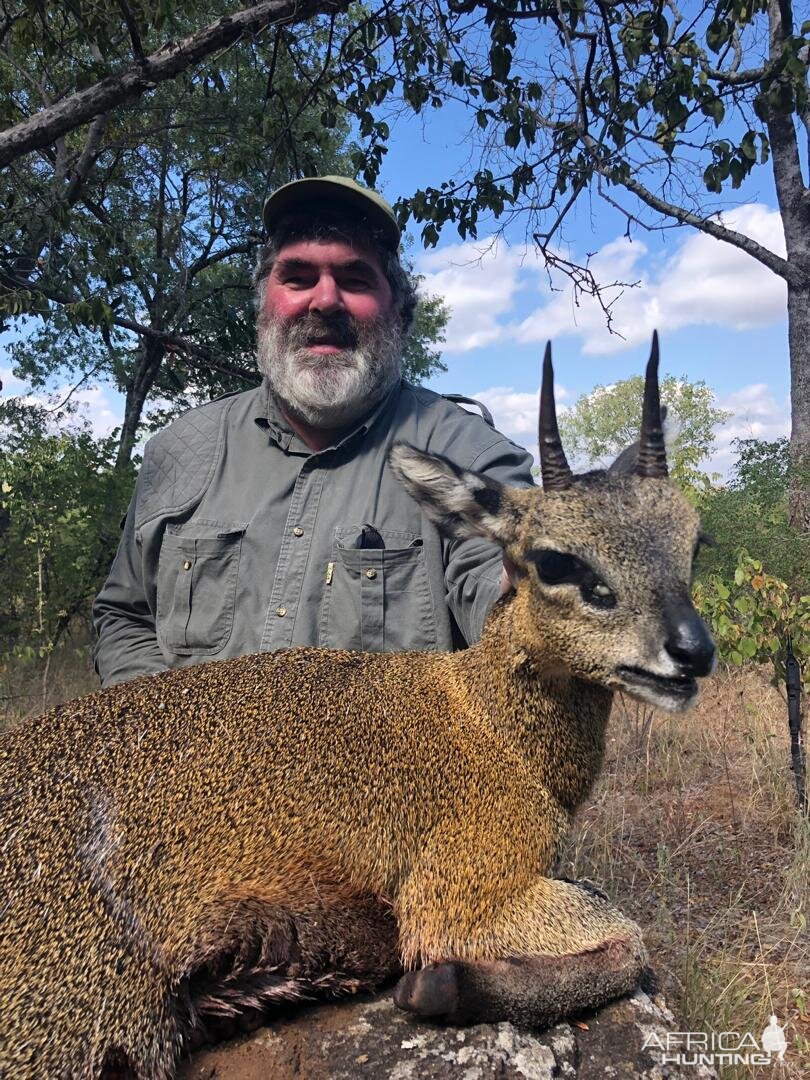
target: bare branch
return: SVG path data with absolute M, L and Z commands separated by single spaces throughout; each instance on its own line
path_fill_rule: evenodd
M 259 376 L 252 377 L 251 374 L 231 364 L 210 350 L 179 335 L 164 331 L 157 330 L 125 318 L 115 318 L 114 324 L 146 338 L 150 338 L 185 354 L 190 363 L 193 359 L 220 373 L 239 378 L 251 385 L 255 385 L 259 380 Z
M 740 249 L 751 256 L 791 284 L 804 286 L 808 284 L 805 275 L 798 267 L 747 236 L 722 224 L 716 215 L 705 217 L 674 204 L 653 193 L 633 177 L 628 177 L 620 183 L 652 209 L 681 223 L 690 225 L 704 233 Z M 611 168 L 597 160 L 593 168 L 603 176 L 612 180 Z
M 261 2 L 234 15 L 224 17 L 178 43 L 170 43 L 119 75 L 109 76 L 93 86 L 70 95 L 0 134 L 0 167 L 7 165 L 23 154 L 47 145 L 96 116 L 138 96 L 180 73 L 220 49 L 227 47 L 246 35 L 255 34 L 271 25 L 298 23 L 319 14 L 343 11 L 349 6 L 349 0 L 261 0 Z
M 95 119 L 90 127 L 85 145 L 72 173 L 64 194 L 64 198 L 68 205 L 74 205 L 78 197 L 79 192 L 98 154 L 102 136 L 107 123 L 107 114 L 102 114 Z
M 101 361 L 83 375 L 81 379 L 72 387 L 64 399 L 57 405 L 44 411 L 50 413 L 58 412 L 67 404 L 72 396 L 79 388 L 86 381 L 102 366 L 103 361 Z
M 137 23 L 129 6 L 125 0 L 118 0 L 118 4 L 123 16 L 126 27 L 129 34 L 133 49 L 133 53 L 139 62 L 144 62 L 146 59 L 141 41 Z

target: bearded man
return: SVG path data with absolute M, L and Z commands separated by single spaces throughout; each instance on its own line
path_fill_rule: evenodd
M 185 413 L 147 443 L 139 478 L 110 575 L 94 606 L 96 668 L 105 687 L 143 674 L 254 652 L 304 645 L 372 651 L 453 649 L 479 638 L 488 609 L 508 585 L 499 550 L 479 539 L 453 540 L 442 537 L 389 471 L 388 453 L 393 442 L 405 441 L 507 484 L 531 486 L 531 457 L 482 420 L 439 395 L 401 379 L 401 356 L 416 304 L 416 293 L 399 260 L 400 233 L 393 211 L 378 194 L 342 176 L 298 180 L 279 189 L 266 201 L 263 220 L 269 237 L 257 263 L 257 363 L 264 380 L 259 388 L 218 399 Z

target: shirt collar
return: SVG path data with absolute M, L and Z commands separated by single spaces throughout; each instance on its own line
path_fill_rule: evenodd
M 283 415 L 266 377 L 256 398 L 256 403 L 253 415 L 254 422 L 260 427 L 268 431 L 270 439 L 278 444 L 281 449 L 287 452 L 312 455 L 313 451 L 290 427 Z M 344 446 L 361 438 L 385 415 L 394 409 L 401 393 L 403 380 L 399 379 L 367 416 L 359 418 L 354 424 L 334 445 L 325 448 L 319 453 L 324 453 Z

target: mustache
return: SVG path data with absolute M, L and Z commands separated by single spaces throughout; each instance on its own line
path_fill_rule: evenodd
M 294 348 L 325 344 L 330 344 L 340 348 L 351 349 L 356 348 L 360 340 L 360 329 L 352 316 L 345 313 L 336 313 L 327 317 L 314 312 L 310 312 L 286 325 L 287 343 Z

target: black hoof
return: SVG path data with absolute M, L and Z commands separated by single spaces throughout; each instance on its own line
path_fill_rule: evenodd
M 459 1002 L 459 990 L 456 966 L 453 962 L 429 965 L 419 970 L 406 973 L 399 981 L 394 991 L 394 1002 L 401 1009 L 421 1018 L 428 1019 L 438 1018 L 455 1012 Z

